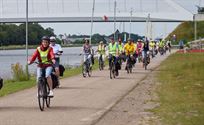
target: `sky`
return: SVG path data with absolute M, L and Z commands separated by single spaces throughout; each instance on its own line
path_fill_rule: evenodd
M 91 30 L 90 27 L 91 27 L 91 23 L 51 23 L 47 24 L 44 23 L 40 24 L 44 27 L 52 27 L 57 35 L 66 33 L 67 34 L 75 34 L 79 35 L 84 34 L 90 34 Z M 152 23 L 153 27 L 153 37 L 161 37 L 166 36 L 174 30 L 180 23 Z M 176 4 L 177 3 L 184 8 L 192 13 L 196 13 L 197 10 L 198 9 L 194 6 L 199 4 L 199 1 L 201 6 L 204 5 L 204 0 L 175 0 Z M 111 34 L 114 30 L 114 24 L 112 23 L 94 23 L 93 28 L 93 33 L 98 33 L 107 35 Z M 132 27 L 131 29 L 132 33 L 138 34 L 141 35 L 145 35 L 146 31 L 146 23 L 133 22 L 131 26 Z M 128 23 L 122 24 L 124 23 L 117 22 L 116 25 L 117 29 L 122 32 L 123 31 L 129 32 L 130 30 L 130 24 Z M 152 0 L 148 0 L 150 1 Z
M 125 15 L 129 15 L 130 8 L 133 8 L 133 16 L 141 16 L 145 17 L 149 12 L 153 18 L 153 16 L 163 18 L 172 18 L 176 19 L 182 18 L 186 19 L 194 13 L 196 13 L 197 9 L 194 5 L 199 5 L 204 6 L 204 0 L 117 0 L 117 16 Z M 66 17 L 73 16 L 91 16 L 92 4 L 92 0 L 29 0 L 29 17 L 52 17 L 61 16 Z M 49 27 L 53 28 L 56 35 L 63 34 L 75 34 L 79 35 L 83 34 L 89 35 L 91 30 L 91 22 L 85 23 L 39 23 L 45 28 Z M 0 18 L 25 17 L 25 1 L 19 0 L 0 0 Z M 113 16 L 114 8 L 114 0 L 96 0 L 95 11 L 95 16 L 103 17 L 104 15 L 108 16 Z M 153 37 L 160 37 L 168 35 L 171 32 L 180 24 L 178 23 L 152 23 L 153 29 Z M 98 33 L 102 34 L 109 35 L 114 32 L 114 23 L 101 22 L 103 23 L 93 23 L 93 34 Z M 146 23 L 132 22 L 131 27 L 131 32 L 137 34 L 142 35 L 146 35 Z M 130 32 L 130 23 L 124 23 L 117 22 L 115 27 L 121 31 Z M 178 4 L 168 4 L 172 1 Z M 182 8 L 179 11 L 178 8 Z

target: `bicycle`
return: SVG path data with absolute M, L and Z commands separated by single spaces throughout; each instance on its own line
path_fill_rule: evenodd
M 142 53 L 139 49 L 138 56 L 138 61 L 139 63 L 142 62 Z
M 102 58 L 102 54 L 100 54 L 99 59 L 99 69 L 100 71 L 104 69 L 104 62 Z
M 113 56 L 111 54 L 110 56 L 110 60 L 111 60 L 109 65 L 110 75 L 110 79 L 115 78 L 116 78 L 116 68 Z
M 83 63 L 82 68 L 82 73 L 83 77 L 86 77 L 88 75 L 90 78 L 92 74 L 92 68 L 91 67 L 88 59 L 85 59 L 87 60 Z
M 143 65 L 145 69 L 146 71 L 147 69 L 147 65 L 149 64 L 150 60 L 149 53 L 145 51 L 144 54 Z
M 126 67 L 127 73 L 132 73 L 132 72 L 133 65 L 132 62 L 133 64 L 132 59 L 130 55 L 128 55 Z
M 48 109 L 50 106 L 51 97 L 48 96 L 49 94 L 50 89 L 48 84 L 47 81 L 46 77 L 45 76 L 45 69 L 43 69 L 42 72 L 42 76 L 38 78 L 37 84 L 38 90 L 38 94 L 37 92 L 38 96 L 38 101 L 39 107 L 41 111 L 44 111 L 45 106 L 45 102 Z M 53 87 L 54 89 L 54 84 L 57 85 L 57 81 L 58 82 L 56 77 L 52 72 L 51 76 L 53 83 Z M 34 62 L 35 64 L 39 64 L 38 62 Z

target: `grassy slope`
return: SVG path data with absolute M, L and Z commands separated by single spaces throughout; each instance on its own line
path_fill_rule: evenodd
M 174 54 L 170 56 L 167 60 L 163 62 L 158 75 L 158 78 L 161 84 L 158 88 L 159 101 L 161 105 L 157 108 L 153 110 L 155 113 L 160 116 L 163 122 L 168 125 L 204 125 L 204 69 L 204 54 L 200 54 L 196 53 L 194 54 Z
M 176 34 L 177 38 L 177 42 L 178 41 L 182 39 L 188 42 L 194 40 L 194 23 L 192 22 L 184 22 L 180 24 L 168 37 L 168 38 L 174 34 Z M 204 21 L 201 21 L 197 23 L 197 35 L 199 39 L 199 37 L 203 38 L 204 36 Z

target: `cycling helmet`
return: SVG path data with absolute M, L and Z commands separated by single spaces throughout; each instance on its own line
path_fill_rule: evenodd
M 40 39 L 43 40 L 51 41 L 50 40 L 50 38 L 48 36 L 44 36 Z
M 52 36 L 51 35 L 50 40 L 51 42 L 55 42 L 56 41 L 56 37 Z

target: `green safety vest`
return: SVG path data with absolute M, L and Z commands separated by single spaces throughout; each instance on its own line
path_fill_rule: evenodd
M 162 41 L 159 42 L 159 47 L 163 47 L 164 45 Z
M 109 50 L 109 54 L 112 54 L 114 57 L 116 54 L 117 47 L 116 42 L 113 46 L 112 43 L 109 43 L 109 48 L 108 46 Z
M 100 45 L 99 44 L 98 49 L 99 54 L 103 54 L 104 56 L 105 52 L 105 46 L 103 44 L 102 46 Z
M 118 48 L 120 53 L 122 53 L 123 49 L 123 48 L 122 44 L 118 44 Z
M 46 51 L 42 51 L 39 46 L 37 49 L 40 55 L 42 63 L 45 64 L 51 64 L 51 61 L 50 63 L 47 57 L 50 49 L 50 46 Z

